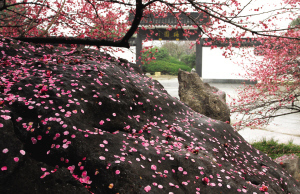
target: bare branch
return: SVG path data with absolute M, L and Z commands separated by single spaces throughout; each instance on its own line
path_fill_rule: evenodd
M 129 47 L 129 42 L 128 42 L 129 40 L 136 31 L 138 27 L 143 16 L 143 12 L 145 7 L 142 3 L 142 0 L 137 0 L 136 3 L 136 11 L 135 16 L 130 28 L 122 39 L 121 42 L 125 44 L 128 44 L 128 49 Z
M 258 32 L 269 32 L 282 31 L 290 30 L 295 29 L 300 29 L 299 25 L 298 27 L 287 28 L 283 29 L 277 29 L 265 31 L 255 31 Z
M 1 9 L 0 7 L 0 11 L 4 10 L 10 7 L 13 7 L 19 5 L 35 5 L 44 6 L 48 8 L 51 8 L 47 5 L 44 5 L 39 3 L 29 2 L 20 2 L 22 3 L 17 3 L 8 5 L 4 5 Z
M 43 36 L 48 33 L 49 30 L 58 17 L 62 10 L 65 4 L 66 0 L 64 0 L 62 5 L 61 5 L 59 10 L 58 11 L 55 16 L 49 24 L 48 26 L 40 36 Z
M 253 0 L 250 0 L 239 12 L 234 16 L 236 17 L 234 17 L 229 21 L 231 21 L 235 18 L 248 6 Z
M 51 44 L 55 43 L 60 44 L 79 44 L 83 45 L 100 46 L 122 47 L 129 48 L 129 44 L 125 42 L 119 41 L 102 40 L 90 39 L 85 38 L 85 39 L 79 38 L 75 38 L 55 37 L 35 37 L 31 38 L 23 37 L 19 37 L 17 38 L 12 38 L 14 39 L 22 41 L 35 43 L 44 44 Z
M 31 20 L 31 21 L 27 28 L 21 35 L 22 38 L 29 30 L 30 30 L 35 26 L 32 26 L 32 25 L 34 21 L 35 20 Z M 43 6 L 41 6 L 37 14 L 38 18 L 42 10 Z M 44 0 L 43 5 L 45 4 L 46 0 Z
M 213 14 L 212 14 L 204 9 L 201 8 L 195 4 L 194 4 L 192 0 L 188 0 L 194 7 L 209 15 L 214 18 L 218 19 L 226 23 L 230 24 L 239 28 L 248 32 L 251 32 L 252 34 L 261 35 L 259 36 L 273 37 L 289 39 L 294 40 L 300 40 L 300 38 L 296 37 L 279 36 L 278 35 L 266 34 L 260 33 L 258 32 L 247 28 L 233 22 L 229 20 L 227 20 L 221 17 L 217 16 Z
M 105 0 L 97 0 L 101 2 L 106 2 L 115 3 L 128 6 L 135 6 L 135 5 L 130 3 L 126 3 L 114 0 L 107 0 L 109 1 Z
M 282 10 L 286 10 L 284 9 L 289 10 L 299 10 L 300 8 L 277 8 L 279 9 L 274 9 L 269 11 L 257 13 L 258 14 L 245 15 L 239 16 L 227 17 L 230 18 L 237 18 L 248 17 L 260 15 L 267 14 L 275 11 Z

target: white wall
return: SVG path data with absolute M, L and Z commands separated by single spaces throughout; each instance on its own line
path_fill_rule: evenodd
M 203 61 L 202 70 L 202 75 L 203 79 L 243 79 L 243 77 L 242 76 L 238 76 L 238 74 L 244 75 L 246 73 L 245 72 L 242 67 L 242 66 L 237 65 L 242 62 L 242 58 L 238 56 L 233 56 L 230 58 L 225 58 L 222 54 L 224 51 L 219 48 L 216 48 L 212 49 L 209 47 L 204 47 L 203 50 L 203 56 L 202 63 Z M 234 49 L 234 50 L 237 54 L 239 51 L 238 49 Z M 250 49 L 250 53 L 252 51 L 253 54 L 253 49 Z

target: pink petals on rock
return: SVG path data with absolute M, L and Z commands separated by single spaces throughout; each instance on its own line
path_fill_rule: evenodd
M 7 170 L 7 166 L 3 166 L 2 168 L 1 166 L 1 171 L 6 171 Z
M 5 120 L 10 120 L 11 118 L 11 116 L 7 115 L 0 115 L 0 117 L 4 119 Z
M 154 170 L 158 169 L 157 168 L 155 165 L 151 165 L 151 169 Z
M 143 189 L 147 192 L 149 192 L 151 190 L 151 186 L 148 185 Z
M 203 179 L 202 177 L 202 182 L 207 185 L 210 181 L 210 179 L 206 177 L 204 177 Z
M 101 160 L 105 160 L 105 157 L 104 156 L 100 156 L 99 159 Z
M 18 157 L 14 157 L 14 161 L 17 162 L 19 161 L 19 158 Z

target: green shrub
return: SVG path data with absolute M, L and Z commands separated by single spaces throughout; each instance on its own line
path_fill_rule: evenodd
M 177 58 L 173 57 L 169 57 L 169 58 L 168 62 L 180 65 L 187 65 L 183 62 L 178 60 Z
M 152 73 L 155 72 L 160 72 L 163 74 L 177 75 L 179 69 L 186 71 L 191 71 L 191 68 L 185 65 L 172 63 L 167 61 L 159 60 L 155 60 L 157 61 L 154 61 L 149 64 L 147 64 L 143 65 L 143 71 L 146 72 Z
M 182 56 L 181 58 L 182 62 L 186 64 L 188 66 L 192 68 L 195 67 L 196 59 L 196 55 L 194 52 L 193 54 L 187 55 Z
M 175 57 L 171 57 L 166 48 L 162 48 L 154 47 L 142 54 L 142 60 L 144 61 L 144 65 L 142 67 L 143 71 L 146 72 L 152 73 L 156 72 L 160 72 L 163 74 L 177 75 L 179 69 L 186 71 L 191 71 L 191 68 L 185 63 L 187 62 L 180 61 L 176 58 Z M 154 57 L 153 56 L 157 59 L 155 60 L 149 61 L 145 61 L 145 59 L 150 58 Z
M 300 158 L 300 146 L 298 145 L 293 144 L 292 141 L 291 141 L 286 144 L 282 144 L 277 142 L 279 141 L 272 139 L 269 140 L 263 139 L 262 140 L 254 143 L 252 143 L 252 146 L 257 149 L 267 154 L 273 159 L 280 157 L 286 154 L 288 155 L 291 154 L 295 154 L 299 156 Z
M 144 60 L 150 57 L 151 59 L 153 56 L 157 59 L 155 60 L 169 60 L 169 55 L 168 51 L 164 48 L 161 48 L 156 47 L 152 48 L 146 51 L 142 54 L 142 61 L 146 61 Z
M 157 53 L 156 51 L 154 58 L 155 56 L 156 60 L 168 60 L 169 58 L 169 54 L 167 50 L 168 49 L 162 48 L 161 48 L 157 50 L 159 51 Z

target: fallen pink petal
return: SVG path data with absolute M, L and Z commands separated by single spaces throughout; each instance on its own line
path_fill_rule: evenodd
M 147 185 L 149 186 L 147 186 L 143 189 L 147 192 L 149 192 L 151 190 L 151 186 Z

